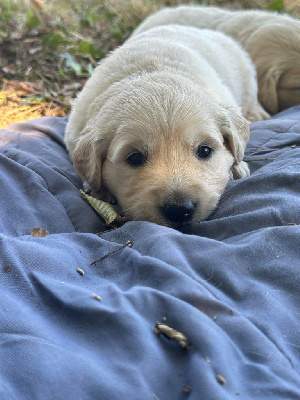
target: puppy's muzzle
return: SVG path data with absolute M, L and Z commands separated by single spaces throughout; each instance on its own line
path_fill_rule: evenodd
M 164 204 L 161 208 L 161 212 L 164 218 L 168 221 L 173 224 L 180 225 L 191 221 L 195 213 L 196 207 L 196 203 L 191 200 L 185 200 L 181 202 L 175 202 L 169 201 L 164 203 Z

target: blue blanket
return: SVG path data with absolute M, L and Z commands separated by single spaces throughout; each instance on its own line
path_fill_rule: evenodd
M 118 229 L 106 233 L 101 219 L 79 194 L 82 182 L 72 166 L 62 141 L 67 119 L 51 117 L 12 125 L 1 131 L 0 140 L 0 250 L 1 254 L 0 339 L 0 400 L 78 399 L 125 400 L 230 400 L 234 399 L 253 400 L 300 399 L 300 228 L 300 106 L 281 112 L 270 120 L 251 124 L 251 138 L 245 156 L 250 162 L 252 174 L 249 178 L 230 182 L 215 213 L 205 222 L 189 225 L 179 231 L 146 222 L 128 222 Z M 185 335 L 188 342 L 187 349 L 163 334 L 153 333 L 157 321 Z M 124 245 L 129 241 L 134 242 L 132 247 Z M 46 236 L 36 237 L 42 230 Z

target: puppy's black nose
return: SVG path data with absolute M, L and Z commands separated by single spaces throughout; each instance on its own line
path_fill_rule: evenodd
M 195 212 L 196 206 L 196 204 L 190 200 L 189 200 L 184 201 L 179 203 L 167 202 L 162 206 L 161 210 L 164 217 L 169 221 L 173 223 L 180 224 L 182 224 L 188 222 L 192 219 Z

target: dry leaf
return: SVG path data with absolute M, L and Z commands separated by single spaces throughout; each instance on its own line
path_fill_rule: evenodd
M 47 230 L 42 230 L 41 228 L 37 227 L 35 228 L 33 228 L 30 232 L 31 236 L 34 237 L 44 237 L 50 234 L 49 233 Z
M 217 381 L 222 384 L 226 384 L 227 382 L 225 378 L 221 375 L 217 375 Z
M 177 331 L 170 327 L 164 324 L 157 322 L 155 326 L 154 333 L 157 334 L 162 334 L 167 338 L 179 344 L 183 349 L 187 349 L 188 345 L 188 341 L 185 335 L 178 331 Z
M 84 275 L 84 271 L 80 268 L 76 268 L 76 270 L 82 277 Z
M 102 301 L 102 298 L 98 295 L 94 293 L 92 293 L 93 298 L 99 301 Z
M 95 210 L 104 220 L 106 225 L 118 224 L 126 222 L 126 218 L 121 217 L 114 209 L 112 205 L 108 203 L 98 199 L 86 194 L 84 191 L 80 190 L 80 192 L 82 196 Z

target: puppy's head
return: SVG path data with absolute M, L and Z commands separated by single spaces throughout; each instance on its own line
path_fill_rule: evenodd
M 241 162 L 249 135 L 248 122 L 234 109 L 228 109 L 212 102 L 194 89 L 164 82 L 148 82 L 146 86 L 137 81 L 122 90 L 108 100 L 97 117 L 91 122 L 77 144 L 73 156 L 75 166 L 81 175 L 104 200 L 110 199 L 108 194 L 115 198 L 126 216 L 135 220 L 146 220 L 164 225 L 176 227 L 184 223 L 203 220 L 214 210 L 228 181 L 233 176 L 232 171 L 238 171 L 237 165 Z
M 250 54 L 256 66 L 257 70 L 259 92 L 258 96 L 260 101 L 267 111 L 274 114 L 281 110 L 300 103 L 300 60 L 299 56 L 300 52 L 300 22 L 291 20 L 285 24 L 276 23 L 268 25 L 264 25 L 251 35 L 246 44 L 246 49 Z

